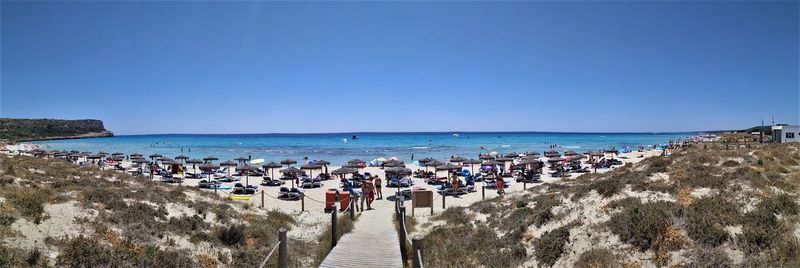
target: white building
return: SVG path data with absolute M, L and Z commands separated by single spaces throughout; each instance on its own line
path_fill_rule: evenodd
M 772 127 L 772 138 L 773 142 L 778 142 L 782 143 L 789 142 L 800 142 L 800 126 L 796 125 L 777 125 Z

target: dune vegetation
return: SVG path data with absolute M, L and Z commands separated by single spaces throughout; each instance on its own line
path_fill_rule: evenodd
M 124 267 L 257 267 L 277 242 L 278 228 L 309 228 L 295 221 L 291 215 L 234 202 L 196 188 L 159 183 L 117 172 L 100 170 L 95 167 L 81 167 L 65 161 L 21 156 L 0 156 L 0 267 L 16 266 Z M 318 239 L 290 240 L 288 244 L 291 254 L 290 267 L 307 267 L 319 263 L 329 250 L 329 234 L 323 235 Z M 274 267 L 277 258 L 273 256 L 268 263 Z M 347 222 L 341 222 L 342 227 L 353 226 Z
M 426 267 L 461 267 L 470 266 L 503 267 L 515 266 L 560 267 L 800 267 L 800 222 L 798 200 L 800 189 L 800 143 L 774 144 L 763 146 L 732 146 L 719 143 L 705 143 L 682 149 L 668 156 L 648 158 L 636 164 L 630 164 L 605 173 L 584 175 L 554 183 L 546 183 L 530 189 L 523 193 L 482 201 L 467 207 L 453 207 L 432 218 L 424 232 L 426 244 L 423 255 Z

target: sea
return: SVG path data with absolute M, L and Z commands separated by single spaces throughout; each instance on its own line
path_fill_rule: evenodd
M 444 161 L 453 156 L 477 158 L 479 154 L 496 152 L 500 154 L 534 152 L 542 153 L 553 148 L 557 151 L 573 150 L 580 153 L 610 148 L 635 150 L 640 146 L 652 147 L 665 144 L 672 140 L 680 140 L 699 134 L 690 132 L 678 133 L 567 133 L 545 132 L 427 132 L 423 133 L 342 133 L 320 134 L 179 134 L 157 135 L 121 135 L 112 137 L 43 141 L 30 142 L 51 150 L 71 150 L 95 152 L 103 151 L 108 153 L 121 152 L 126 154 L 139 153 L 146 155 L 157 153 L 169 157 L 183 155 L 199 159 L 209 156 L 216 156 L 222 161 L 242 157 L 278 162 L 284 159 L 293 159 L 301 163 L 304 159 L 329 161 L 334 165 L 339 165 L 353 159 L 368 160 L 395 157 L 409 163 L 419 159 L 430 157 Z

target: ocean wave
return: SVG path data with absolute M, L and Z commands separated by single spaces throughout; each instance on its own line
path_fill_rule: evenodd
M 581 148 L 580 146 L 576 145 L 572 145 L 570 146 L 560 146 L 563 148 L 576 149 Z
M 425 146 L 416 146 L 411 148 L 415 149 L 429 149 L 429 147 Z
M 500 146 L 503 148 L 507 148 L 512 146 L 510 145 L 504 145 L 506 144 Z

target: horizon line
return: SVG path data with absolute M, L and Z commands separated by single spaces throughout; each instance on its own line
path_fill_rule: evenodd
M 321 135 L 344 134 L 451 134 L 474 133 L 478 134 L 495 133 L 541 133 L 564 134 L 674 134 L 697 133 L 715 133 L 731 131 L 733 130 L 704 130 L 702 131 L 673 131 L 655 132 L 647 131 L 613 132 L 569 131 L 366 131 L 344 132 L 274 132 L 252 133 L 156 133 L 134 134 L 114 134 L 114 136 L 150 136 L 163 135 L 167 136 L 172 135 Z

